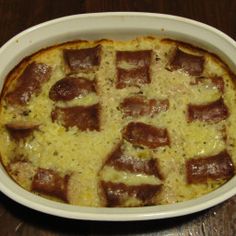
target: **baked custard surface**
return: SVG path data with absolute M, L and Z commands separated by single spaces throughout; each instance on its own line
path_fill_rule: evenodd
M 234 76 L 225 63 L 216 56 L 204 50 L 179 41 L 152 37 L 141 37 L 130 41 L 101 40 L 97 41 L 77 41 L 65 43 L 44 49 L 23 60 L 9 74 L 5 81 L 0 103 L 0 151 L 2 163 L 10 176 L 21 186 L 27 190 L 53 200 L 81 206 L 104 207 L 126 207 L 177 203 L 199 197 L 216 189 L 234 176 L 236 160 L 236 97 Z

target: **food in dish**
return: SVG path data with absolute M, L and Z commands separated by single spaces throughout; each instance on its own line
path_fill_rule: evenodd
M 1 96 L 0 125 L 0 150 L 2 162 L 10 176 L 25 189 L 50 199 L 77 205 L 99 207 L 124 207 L 167 204 L 189 200 L 213 191 L 234 176 L 236 159 L 235 135 L 236 121 L 236 98 L 234 76 L 225 63 L 216 56 L 204 50 L 179 41 L 152 37 L 142 37 L 129 41 L 114 41 L 110 40 L 90 41 L 77 41 L 65 43 L 44 49 L 28 57 L 18 64 L 7 77 Z

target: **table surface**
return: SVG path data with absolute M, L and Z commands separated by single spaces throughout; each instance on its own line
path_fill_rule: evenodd
M 37 212 L 20 205 L 11 200 L 7 197 L 0 193 L 0 235 L 49 236 L 82 235 L 146 235 L 191 236 L 209 235 L 210 236 L 231 236 L 236 235 L 236 196 L 221 204 L 208 210 L 183 217 L 161 220 L 157 220 L 138 222 L 105 222 L 83 221 L 70 220 L 56 217 Z M 0 0 L 0 46 L 13 36 L 23 30 L 29 27 L 48 20 L 63 16 L 74 14 L 94 12 L 117 11 L 133 11 L 148 12 L 172 14 L 191 18 L 208 24 L 221 30 L 236 40 L 236 19 L 235 15 L 236 5 L 236 1 L 232 0 L 190 0 L 186 1 L 180 0 L 88 0 L 14 0 Z

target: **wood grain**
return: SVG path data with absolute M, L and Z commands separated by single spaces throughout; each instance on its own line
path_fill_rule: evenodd
M 0 194 L 0 235 L 44 236 L 85 235 L 93 236 L 94 235 L 145 235 L 149 236 L 153 235 L 184 236 L 199 236 L 203 235 L 216 236 L 232 236 L 236 235 L 236 196 L 225 202 L 215 207 L 208 210 L 187 216 L 170 219 L 139 222 L 105 222 L 83 221 L 70 220 L 47 215 L 27 208 L 16 203 L 2 194 Z M 236 5 L 236 1 L 232 0 L 219 1 L 213 0 L 190 0 L 186 1 L 180 0 L 88 0 L 59 0 L 55 1 L 43 0 L 0 0 L 0 46 L 13 36 L 23 30 L 36 24 L 52 19 L 63 16 L 81 13 L 113 11 L 136 11 L 172 14 L 186 17 L 204 22 L 221 30 L 236 40 L 236 19 L 235 15 Z

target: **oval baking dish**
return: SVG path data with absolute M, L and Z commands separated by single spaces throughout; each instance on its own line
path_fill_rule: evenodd
M 229 67 L 232 72 L 236 73 L 236 60 L 234 56 L 236 53 L 236 44 L 232 39 L 223 33 L 207 25 L 191 20 L 180 17 L 159 14 L 139 13 L 99 13 L 95 14 L 87 14 L 64 17 L 41 24 L 24 31 L 7 42 L 0 50 L 0 57 L 5 59 L 0 61 L 0 65 L 2 69 L 0 73 L 0 88 L 2 89 L 4 83 L 4 79 L 13 68 L 26 57 L 44 48 L 61 43 L 80 39 L 91 40 L 107 39 L 118 40 L 134 39 L 136 37 L 145 36 L 159 36 L 185 42 L 203 49 L 219 56 Z M 120 221 L 156 219 L 178 216 L 193 213 L 213 206 L 233 196 L 236 192 L 235 181 L 236 183 L 236 177 L 231 178 L 230 180 L 212 192 L 197 198 L 179 203 L 140 207 L 117 208 L 93 207 L 86 207 L 70 205 L 46 199 L 29 192 L 23 189 L 10 178 L 3 166 L 1 166 L 0 173 L 1 179 L 0 190 L 14 200 L 33 209 L 50 214 L 68 218 L 79 219 Z M 142 129 L 147 131 L 150 127 L 138 122 L 131 122 L 123 131 L 123 135 L 126 140 L 136 145 L 140 145 L 140 140 L 133 141 L 132 132 L 130 133 L 129 129 Z M 206 109 L 200 106 L 190 105 L 188 109 L 189 115 L 189 122 L 195 119 L 209 119 L 199 113 L 199 109 Z M 223 106 L 221 115 L 213 118 L 217 122 L 221 119 L 225 119 L 228 115 L 222 100 L 218 99 L 217 103 L 210 106 Z M 158 143 L 150 143 L 142 141 L 147 147 L 154 148 L 163 145 L 169 145 L 170 141 L 168 135 L 165 135 L 166 141 L 162 144 Z M 195 168 L 194 166 L 201 165 L 201 161 L 189 161 L 189 168 Z M 178 59 L 173 59 L 170 70 L 175 70 L 178 66 Z M 221 153 L 213 157 L 218 162 L 219 156 L 224 156 L 228 161 L 228 153 Z M 215 83 L 218 90 L 223 90 L 216 77 L 211 80 Z M 190 182 L 199 181 L 192 173 L 188 180 Z M 199 75 L 199 67 L 196 70 L 187 72 L 195 76 Z M 182 53 L 184 58 L 187 55 L 180 50 L 175 52 L 175 57 Z M 120 89 L 127 85 L 122 84 L 116 84 L 116 88 Z M 86 128 L 99 130 L 96 123 L 91 127 Z M 15 125 L 9 124 L 8 130 L 15 129 Z M 192 56 L 193 60 L 201 60 L 200 56 Z M 150 132 L 164 132 L 164 129 L 157 129 Z M 57 119 L 55 110 L 51 119 Z M 121 53 L 120 60 L 128 56 Z M 97 47 L 93 49 L 95 53 L 101 49 Z M 55 94 L 51 94 L 52 99 L 57 99 Z M 150 51 L 145 51 L 145 57 L 149 55 Z M 165 109 L 168 109 L 169 104 L 165 104 Z M 147 172 L 154 171 L 151 167 Z M 44 73 L 48 68 L 43 68 Z M 121 67 L 120 73 L 124 71 Z M 45 175 L 47 172 L 39 173 Z M 95 87 L 90 89 L 95 91 Z M 141 98 L 137 98 L 139 103 Z M 122 106 L 126 106 L 124 101 Z M 159 142 L 163 139 L 159 137 Z M 35 66 L 32 62 L 31 67 Z M 207 163 L 208 159 L 203 160 Z M 147 63 L 146 60 L 141 63 Z M 129 60 L 133 60 L 132 56 Z M 161 179 L 161 175 L 157 176 Z M 149 40 L 154 40 L 150 37 Z M 37 185 L 42 183 L 38 182 Z

